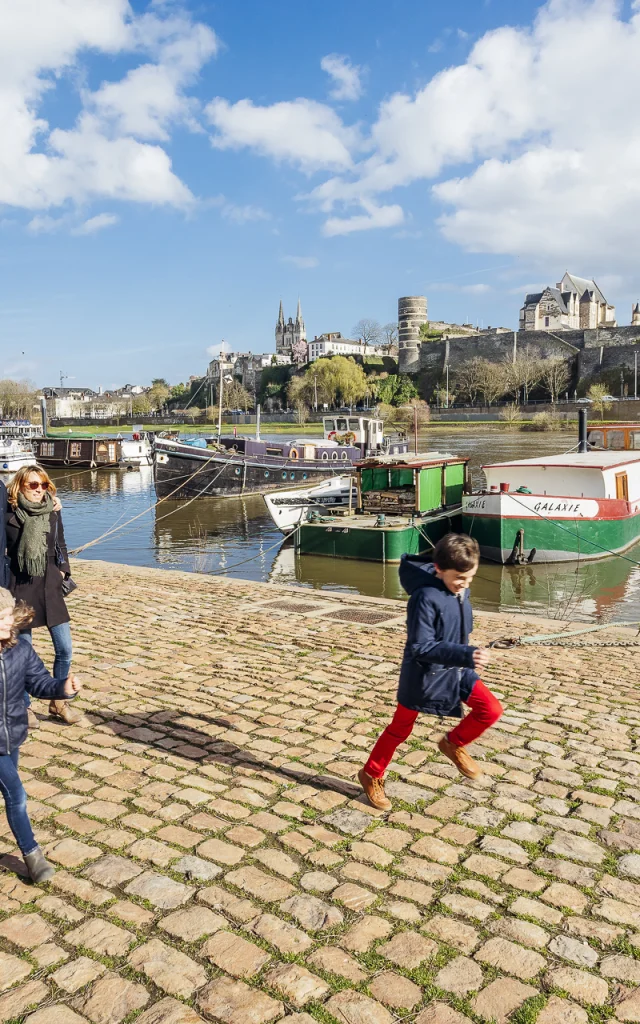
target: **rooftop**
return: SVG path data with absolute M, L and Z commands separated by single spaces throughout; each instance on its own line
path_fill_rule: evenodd
M 634 463 L 640 463 L 640 451 L 603 451 L 599 450 L 585 453 L 570 452 L 535 458 L 482 465 L 484 469 L 531 466 L 544 467 L 552 467 L 584 468 L 600 470 L 609 469 L 619 465 Z

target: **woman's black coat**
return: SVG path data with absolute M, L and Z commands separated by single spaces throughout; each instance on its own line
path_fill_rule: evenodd
M 34 609 L 35 615 L 31 628 L 46 626 L 51 627 L 70 621 L 62 590 L 63 575 L 70 572 L 61 514 L 57 512 L 50 513 L 50 524 L 47 536 L 48 554 L 45 576 L 30 577 L 18 569 L 17 551 L 22 525 L 16 517 L 14 511 L 10 510 L 6 516 L 7 550 L 10 571 L 9 588 L 17 600 L 22 600 Z M 60 565 L 56 565 L 56 546 L 58 550 Z

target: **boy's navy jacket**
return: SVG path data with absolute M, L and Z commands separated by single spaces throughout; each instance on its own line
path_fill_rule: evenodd
M 476 648 L 468 645 L 468 638 L 473 626 L 472 610 L 467 590 L 463 591 L 460 599 L 453 594 L 436 575 L 434 564 L 404 554 L 401 560 L 399 571 L 401 584 L 410 596 L 407 612 L 407 639 L 401 669 L 397 699 L 400 704 L 409 709 L 440 716 L 462 717 L 461 700 L 466 701 L 479 677 L 473 667 L 473 653 Z
M 0 755 L 6 755 L 21 745 L 27 737 L 28 725 L 27 710 L 24 697 L 25 690 L 34 697 L 45 699 L 65 699 L 64 688 L 65 681 L 55 680 L 49 673 L 41 660 L 27 640 L 20 638 L 15 646 L 0 650 Z
M 6 556 L 6 547 L 7 543 L 6 534 L 5 518 L 7 510 L 7 491 L 4 483 L 0 480 L 0 587 L 5 588 L 9 588 L 9 562 Z

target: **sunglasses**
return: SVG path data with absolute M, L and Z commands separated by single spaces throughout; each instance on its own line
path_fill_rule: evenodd
M 49 482 L 36 481 L 29 481 L 26 485 L 29 489 L 34 490 L 38 490 L 36 489 L 41 488 L 46 491 L 49 487 Z

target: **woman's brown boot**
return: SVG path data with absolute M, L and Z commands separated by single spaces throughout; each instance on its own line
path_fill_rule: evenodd
M 69 705 L 69 702 L 65 700 L 51 700 L 49 707 L 49 715 L 55 718 L 58 718 L 70 725 L 75 724 L 81 719 L 81 713 L 72 709 Z

